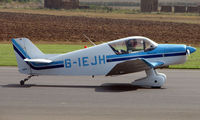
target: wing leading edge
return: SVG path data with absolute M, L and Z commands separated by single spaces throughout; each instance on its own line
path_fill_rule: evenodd
M 120 63 L 115 66 L 106 76 L 117 75 L 119 75 L 131 73 L 138 72 L 149 69 L 154 68 L 161 67 L 164 63 L 159 61 L 155 62 L 150 62 L 144 59 L 134 59 L 136 60 L 131 60 Z

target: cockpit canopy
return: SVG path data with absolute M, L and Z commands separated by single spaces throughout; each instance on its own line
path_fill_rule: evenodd
M 124 54 L 128 54 L 136 52 L 140 52 L 145 51 L 143 52 L 154 50 L 152 49 L 156 48 L 157 45 L 158 44 L 149 39 L 144 37 L 129 37 L 127 38 L 126 38 L 118 40 L 108 43 L 109 45 L 112 49 L 117 55 Z

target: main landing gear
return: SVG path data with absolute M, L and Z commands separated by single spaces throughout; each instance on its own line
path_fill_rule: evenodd
M 35 75 L 29 75 L 28 77 L 23 80 L 20 81 L 20 85 L 24 85 L 26 81 L 27 81 L 32 77 Z
M 166 78 L 166 75 L 162 73 L 156 73 L 158 72 L 154 69 L 147 69 L 149 70 L 145 70 L 147 76 L 143 78 L 138 79 L 131 83 L 134 85 L 139 86 L 146 86 L 154 88 L 161 88 L 165 82 Z

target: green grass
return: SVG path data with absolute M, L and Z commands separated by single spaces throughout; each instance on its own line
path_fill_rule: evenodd
M 50 54 L 64 53 L 72 51 L 79 49 L 83 49 L 84 47 L 84 45 L 72 45 L 54 44 L 37 44 L 37 47 L 39 47 L 39 49 L 45 53 Z M 13 48 L 11 44 L 0 44 L 0 66 L 16 66 L 17 64 L 16 59 L 15 57 Z M 188 61 L 184 64 L 178 65 L 173 65 L 168 68 L 181 69 L 199 69 L 200 67 L 200 47 L 198 47 L 196 52 L 191 55 L 188 57 Z
M 172 65 L 168 68 L 182 69 L 200 69 L 200 47 L 197 48 L 196 46 L 197 50 L 196 52 L 191 54 L 188 58 L 187 62 L 184 64 L 176 65 Z
M 12 48 L 12 45 L 6 44 L 0 44 L 0 66 L 10 66 L 17 65 L 15 55 L 14 57 L 14 52 Z
M 55 44 L 49 45 L 51 44 L 37 44 L 37 47 L 39 47 L 39 49 L 43 52 L 47 54 L 53 54 L 64 53 L 80 49 L 83 49 L 84 47 L 84 45 L 67 45 Z M 0 66 L 16 66 L 17 64 L 16 59 L 13 48 L 11 44 L 0 44 Z

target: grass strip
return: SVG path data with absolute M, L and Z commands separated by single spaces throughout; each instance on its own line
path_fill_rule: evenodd
M 37 47 L 43 52 L 47 54 L 56 54 L 70 52 L 76 50 L 85 48 L 84 47 L 84 45 L 73 45 L 57 44 L 36 44 Z M 16 66 L 17 64 L 16 59 L 13 48 L 11 44 L 0 44 L 0 66 Z
M 200 69 L 200 47 L 196 47 L 197 51 L 196 52 L 191 54 L 191 55 L 188 56 L 188 59 L 186 63 L 177 65 L 172 65 L 168 68 L 181 69 Z

